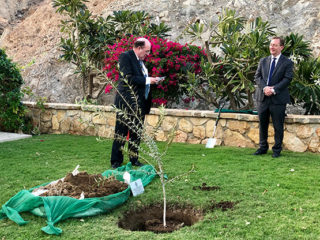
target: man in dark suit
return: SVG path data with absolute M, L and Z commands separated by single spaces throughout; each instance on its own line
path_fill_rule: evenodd
M 275 133 L 274 136 L 275 143 L 272 148 L 273 152 L 272 157 L 276 158 L 279 157 L 281 152 L 284 132 L 284 124 L 286 104 L 290 102 L 290 97 L 288 87 L 293 77 L 293 62 L 281 54 L 284 47 L 284 40 L 279 37 L 273 37 L 270 43 L 269 49 L 271 54 L 272 55 L 260 60 L 255 76 L 255 81 L 258 87 L 256 91 L 256 99 L 258 103 L 259 127 L 259 148 L 253 155 L 259 155 L 266 154 L 269 147 L 267 140 L 268 138 L 268 129 L 270 116 L 271 116 Z
M 150 84 L 158 84 L 161 78 L 157 77 L 148 77 L 148 71 L 143 62 L 144 59 L 150 54 L 151 44 L 146 38 L 138 38 L 134 43 L 133 49 L 126 52 L 120 55 L 119 60 L 120 79 L 115 100 L 115 107 L 120 110 L 116 115 L 115 138 L 112 148 L 111 159 L 111 164 L 114 169 L 122 165 L 123 159 L 122 149 L 125 143 L 125 139 L 129 131 L 129 141 L 128 148 L 130 153 L 129 157 L 133 166 L 142 166 L 143 164 L 138 161 L 138 149 L 140 142 L 140 138 L 139 133 L 143 127 L 145 115 L 150 112 L 151 104 Z

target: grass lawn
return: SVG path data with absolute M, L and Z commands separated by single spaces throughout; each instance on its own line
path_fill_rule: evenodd
M 137 197 L 131 197 L 125 204 L 108 214 L 80 219 L 68 219 L 55 225 L 63 230 L 61 237 L 45 235 L 40 228 L 46 226 L 46 219 L 27 213 L 22 213 L 22 217 L 30 222 L 24 226 L 19 226 L 8 219 L 0 220 L 0 240 L 15 239 L 133 239 L 244 239 L 320 239 L 320 187 L 319 183 L 320 169 L 320 154 L 283 152 L 282 156 L 276 160 L 271 157 L 271 153 L 261 156 L 253 156 L 254 149 L 225 147 L 217 147 L 213 149 L 207 149 L 202 145 L 173 144 L 170 148 L 164 162 L 166 171 L 169 178 L 184 173 L 190 169 L 191 165 L 195 164 L 195 172 L 182 177 L 167 185 L 168 202 L 191 204 L 198 208 L 207 208 L 215 201 L 239 201 L 234 208 L 226 211 L 216 210 L 206 213 L 203 220 L 190 227 L 185 227 L 178 231 L 168 234 L 155 234 L 151 232 L 132 232 L 118 228 L 118 220 L 127 209 L 161 200 L 161 189 L 159 178 L 154 179 L 145 189 L 145 193 Z M 80 164 L 80 170 L 92 173 L 101 173 L 110 168 L 111 141 L 99 142 L 93 137 L 62 135 L 42 135 L 19 141 L 0 143 L 0 184 L 1 188 L 0 201 L 1 206 L 19 191 L 61 178 L 74 169 L 76 165 Z M 200 186 L 203 182 L 210 186 L 220 186 L 221 190 L 213 191 L 192 190 L 194 186 Z M 159 142 L 160 147 L 165 145 Z

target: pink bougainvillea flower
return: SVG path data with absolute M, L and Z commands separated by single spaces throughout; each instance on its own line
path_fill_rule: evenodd
M 105 89 L 105 93 L 110 93 L 110 92 L 112 89 L 113 88 L 112 85 L 108 84 Z
M 191 71 L 198 75 L 202 71 L 200 65 L 201 59 L 206 56 L 205 51 L 200 47 L 193 47 L 189 44 L 182 45 L 179 43 L 156 37 L 152 37 L 144 36 L 151 42 L 152 52 L 145 60 L 145 64 L 149 71 L 149 75 L 153 77 L 165 77 L 165 80 L 158 85 L 154 86 L 152 94 L 153 98 L 152 102 L 157 105 L 165 104 L 169 101 L 177 100 L 187 92 L 181 86 L 187 82 L 188 80 L 185 66 L 192 66 Z M 104 69 L 107 73 L 108 78 L 115 82 L 119 80 L 118 60 L 120 55 L 124 52 L 131 49 L 136 37 L 131 36 L 129 37 L 125 37 L 121 39 L 113 45 L 108 45 L 106 51 L 106 57 L 104 61 L 105 65 Z M 108 93 L 113 88 L 107 86 L 104 92 Z
M 111 78 L 112 77 L 112 73 L 110 72 L 109 72 L 106 74 L 107 78 Z
M 188 97 L 183 99 L 184 103 L 187 103 L 185 104 L 190 103 L 191 99 Z

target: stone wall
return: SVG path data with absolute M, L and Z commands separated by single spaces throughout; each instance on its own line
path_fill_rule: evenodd
M 74 104 L 65 104 L 51 103 L 45 104 L 45 110 L 41 111 L 35 107 L 35 102 L 23 102 L 30 110 L 28 114 L 33 119 L 33 123 L 40 128 L 41 133 L 48 133 L 61 134 L 66 133 L 80 135 L 88 135 L 99 136 L 109 138 L 113 137 L 115 122 L 115 113 L 111 106 L 82 106 Z M 192 144 L 206 144 L 208 138 L 212 137 L 215 121 L 218 114 L 210 111 L 186 110 L 167 109 L 164 120 L 156 136 L 156 141 L 166 141 L 171 128 L 176 127 L 176 135 L 174 139 L 175 142 L 186 142 Z M 257 148 L 259 142 L 258 115 L 227 113 L 222 113 L 217 128 L 216 133 L 217 145 Z M 320 116 L 288 115 L 285 121 L 284 148 L 296 152 L 303 152 L 307 151 L 320 153 Z M 158 109 L 152 108 L 150 115 L 146 116 L 145 124 L 148 132 L 157 124 L 160 114 Z M 273 141 L 274 134 L 272 125 L 269 129 L 269 142 L 272 147 Z

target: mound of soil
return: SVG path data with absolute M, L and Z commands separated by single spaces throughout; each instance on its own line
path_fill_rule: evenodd
M 172 232 L 181 228 L 185 226 L 190 226 L 197 222 L 203 218 L 203 212 L 199 210 L 196 210 L 190 206 L 186 207 L 182 207 L 175 205 L 168 206 L 167 209 L 166 221 L 167 225 L 165 228 L 163 225 L 163 206 L 160 204 L 155 204 L 137 210 L 127 211 L 119 222 L 118 226 L 124 229 L 134 231 L 151 231 L 155 233 L 165 233 Z
M 67 196 L 75 198 L 79 198 L 83 192 L 85 198 L 101 197 L 106 196 L 120 192 L 127 189 L 128 185 L 126 183 L 116 180 L 114 176 L 107 178 L 104 177 L 100 174 L 93 174 L 91 175 L 86 172 L 81 172 L 74 176 L 69 172 L 66 177 L 62 180 L 60 180 L 56 183 L 41 187 L 44 190 L 49 190 L 39 196 Z
M 197 190 L 199 189 L 203 191 L 209 191 L 220 190 L 220 187 L 218 186 L 207 186 L 207 185 L 206 183 L 202 183 L 202 186 L 195 186 L 194 185 L 193 190 Z
M 221 201 L 217 203 L 215 201 L 209 208 L 210 210 L 221 209 L 223 211 L 227 211 L 225 210 L 231 209 L 239 202 L 237 201 L 238 202 L 226 201 Z

